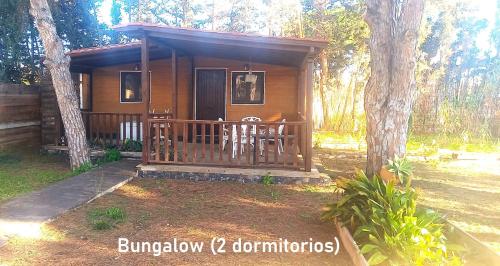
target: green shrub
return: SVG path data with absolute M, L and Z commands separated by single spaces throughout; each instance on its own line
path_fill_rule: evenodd
M 105 151 L 104 160 L 106 162 L 110 162 L 117 161 L 121 159 L 121 156 L 120 151 L 119 151 L 116 149 L 109 149 Z
M 87 162 L 83 164 L 80 167 L 76 168 L 73 170 L 73 174 L 76 175 L 81 174 L 90 170 L 94 167 L 92 163 L 91 162 Z
M 93 229 L 98 230 L 105 230 L 110 229 L 120 223 L 124 221 L 126 217 L 125 212 L 121 208 L 115 207 L 110 207 L 106 209 L 94 209 L 88 212 L 88 219 Z
M 140 141 L 128 139 L 126 139 L 122 145 L 121 148 L 122 151 L 139 152 L 143 151 L 142 150 L 142 142 Z
M 405 158 L 407 157 L 401 158 L 400 158 L 396 155 L 394 159 L 395 160 L 388 160 L 387 169 L 390 172 L 394 173 L 398 178 L 401 184 L 405 186 L 410 186 L 411 182 L 411 178 L 413 171 L 413 169 L 411 163 Z
M 120 208 L 116 207 L 112 207 L 107 209 L 106 210 L 106 216 L 114 220 L 118 220 L 122 221 L 125 219 L 125 215 L 124 211 Z
M 92 223 L 92 228 L 95 230 L 107 230 L 112 228 L 111 223 L 110 225 L 107 221 L 101 220 L 96 220 L 96 221 Z
M 453 245 L 447 245 L 443 232 L 444 226 L 441 217 L 431 210 L 421 210 L 416 208 L 417 194 L 411 187 L 405 187 L 402 191 L 395 187 L 393 182 L 385 183 L 380 177 L 375 176 L 371 179 L 367 178 L 364 173 L 358 172 L 357 177 L 351 180 L 343 179 L 337 182 L 338 187 L 344 190 L 342 198 L 337 202 L 328 205 L 322 216 L 323 219 L 334 219 L 346 226 L 354 233 L 353 237 L 361 247 L 361 252 L 367 256 L 369 265 L 376 265 L 382 263 L 390 265 L 439 265 L 448 264 L 461 265 L 461 260 L 454 253 L 452 249 Z
M 264 184 L 264 185 L 268 186 L 274 183 L 274 178 L 268 173 L 267 175 L 263 176 L 261 180 L 262 184 Z

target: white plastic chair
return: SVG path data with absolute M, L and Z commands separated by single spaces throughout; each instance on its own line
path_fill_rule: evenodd
M 222 124 L 223 130 L 223 150 L 225 150 L 226 145 L 229 139 L 228 133 L 228 129 L 227 129 L 225 124 Z M 224 120 L 222 118 L 218 118 L 218 122 L 219 121 L 223 122 Z
M 241 121 L 246 122 L 261 122 L 262 120 L 261 118 L 257 117 L 245 117 L 241 119 Z M 251 134 L 256 134 L 256 127 L 257 129 L 256 125 L 253 125 L 251 129 Z
M 261 118 L 253 116 L 249 116 L 251 117 L 245 117 L 241 119 L 241 121 L 246 122 L 261 122 L 262 120 Z M 256 125 L 252 125 L 252 127 L 250 130 L 250 134 L 257 134 L 257 127 Z M 259 148 L 261 156 L 263 153 L 263 148 L 262 143 L 263 145 L 263 140 L 259 138 L 259 144 L 261 144 Z M 254 140 L 252 137 L 250 140 L 252 146 L 254 146 Z M 246 130 L 245 131 L 246 133 Z
M 233 125 L 232 128 L 232 143 L 233 141 L 232 150 L 232 158 L 236 158 L 239 142 L 241 146 L 240 152 L 243 153 L 248 142 L 248 136 L 246 136 L 247 126 L 248 125 L 241 125 L 241 133 L 240 131 L 241 137 L 241 141 L 238 140 L 238 138 L 237 125 Z
M 284 152 L 283 139 L 284 137 L 283 132 L 286 121 L 286 119 L 283 119 L 281 122 L 281 123 L 278 128 L 278 152 L 280 155 L 282 151 L 283 153 Z M 280 150 L 281 148 L 281 151 Z

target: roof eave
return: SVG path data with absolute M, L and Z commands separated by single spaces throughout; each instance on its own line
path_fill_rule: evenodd
M 306 47 L 307 50 L 312 47 L 319 51 L 327 47 L 329 42 L 325 40 L 298 38 L 294 38 L 274 37 L 248 34 L 224 32 L 206 31 L 194 29 L 178 28 L 150 24 L 136 23 L 129 23 L 131 24 L 126 24 L 114 26 L 113 29 L 121 32 L 125 32 L 140 36 L 145 33 L 150 32 L 154 32 L 168 34 L 175 34 L 196 37 L 194 36 L 213 39 L 226 40 L 254 43 L 264 43 L 272 45 L 285 45 Z

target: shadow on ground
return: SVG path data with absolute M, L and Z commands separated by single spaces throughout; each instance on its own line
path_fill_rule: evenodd
M 189 264 L 222 264 L 226 265 L 271 264 L 350 265 L 349 259 L 341 246 L 339 255 L 310 253 L 298 254 L 253 253 L 247 254 L 229 252 L 225 254 L 213 256 L 207 246 L 202 253 L 163 254 L 157 258 L 151 254 L 117 253 L 117 241 L 119 237 L 125 237 L 132 241 L 170 241 L 174 238 L 185 241 L 202 241 L 208 246 L 212 237 L 225 237 L 227 251 L 231 248 L 230 244 L 240 238 L 250 241 L 276 241 L 281 238 L 291 241 L 333 241 L 336 234 L 333 224 L 319 220 L 321 209 L 326 202 L 336 199 L 333 187 L 301 186 L 266 186 L 258 184 L 244 184 L 225 182 L 196 182 L 173 180 L 137 179 L 118 190 L 78 209 L 63 215 L 46 226 L 47 235 L 37 240 L 16 238 L 9 241 L 9 244 L 0 249 L 0 255 L 5 261 L 26 264 L 51 264 L 55 263 L 76 264 L 152 264 L 165 263 L 178 265 Z M 110 206 L 121 207 L 127 214 L 126 221 L 111 230 L 99 231 L 91 229 L 87 217 L 89 211 Z

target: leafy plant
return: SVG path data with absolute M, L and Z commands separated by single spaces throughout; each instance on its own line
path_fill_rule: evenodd
M 86 162 L 79 167 L 73 170 L 73 174 L 76 175 L 81 174 L 90 170 L 94 167 L 91 162 Z
M 106 209 L 105 213 L 107 217 L 108 217 L 114 220 L 124 220 L 125 216 L 125 215 L 124 211 L 120 208 L 116 207 L 111 207 L 107 209 Z
M 269 173 L 264 176 L 263 176 L 261 180 L 262 184 L 265 184 L 263 185 L 268 186 L 274 184 L 274 177 L 271 176 L 270 173 Z
M 109 149 L 105 151 L 104 159 L 106 162 L 110 162 L 117 161 L 121 159 L 121 152 L 116 149 Z
M 350 229 L 355 239 L 361 246 L 361 252 L 367 255 L 369 265 L 376 265 L 382 263 L 393 265 L 424 265 L 461 264 L 460 258 L 456 257 L 452 249 L 453 245 L 447 245 L 443 230 L 444 226 L 439 215 L 430 210 L 421 210 L 416 208 L 417 194 L 413 189 L 409 187 L 399 190 L 392 181 L 386 184 L 378 175 L 370 179 L 362 172 L 358 172 L 355 179 L 340 179 L 336 185 L 343 190 L 343 197 L 337 202 L 328 205 L 322 216 L 323 219 L 335 219 Z
M 142 150 L 142 142 L 137 140 L 126 139 L 122 145 L 121 148 L 122 151 L 139 152 L 143 151 Z
M 126 217 L 125 212 L 121 208 L 115 207 L 111 207 L 106 209 L 94 209 L 88 212 L 88 218 L 93 229 L 98 230 L 105 230 L 110 229 L 120 223 L 124 221 Z
M 407 157 L 400 158 L 396 155 L 394 159 L 395 160 L 388 160 L 387 169 L 390 172 L 394 173 L 398 178 L 400 182 L 403 186 L 410 186 L 411 182 L 411 177 L 413 172 L 413 168 L 411 164 L 406 158 Z

